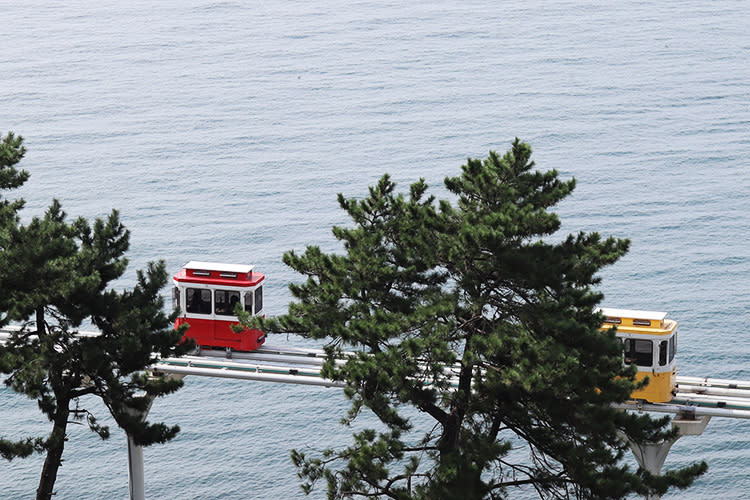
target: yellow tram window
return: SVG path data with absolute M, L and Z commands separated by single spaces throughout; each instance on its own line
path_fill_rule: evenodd
M 668 352 L 668 341 L 664 340 L 664 341 L 659 342 L 659 366 L 664 366 L 667 364 Z
M 669 340 L 669 360 L 670 364 L 673 360 L 676 352 L 676 336 L 672 335 Z
M 652 366 L 653 360 L 653 344 L 651 340 L 633 339 L 625 339 L 624 344 L 624 360 L 626 364 L 635 364 L 642 367 L 648 367 Z

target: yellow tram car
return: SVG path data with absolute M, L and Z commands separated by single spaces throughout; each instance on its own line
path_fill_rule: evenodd
M 600 330 L 605 331 L 616 325 L 616 335 L 623 343 L 623 362 L 627 365 L 633 365 L 637 367 L 636 381 L 639 382 L 648 377 L 649 381 L 648 385 L 633 392 L 632 399 L 643 400 L 654 403 L 668 402 L 672 399 L 676 384 L 676 363 L 675 359 L 677 322 L 666 318 L 667 313 L 661 312 L 607 308 L 600 308 L 601 313 L 606 317 Z

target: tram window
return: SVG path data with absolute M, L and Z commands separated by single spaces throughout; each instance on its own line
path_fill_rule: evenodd
M 262 310 L 263 306 L 263 287 L 259 286 L 254 293 L 254 304 L 255 302 L 254 314 L 258 314 Z
M 173 310 L 177 310 L 181 307 L 180 302 L 180 290 L 178 287 L 174 287 L 172 291 L 172 304 Z
M 240 301 L 239 292 L 235 291 L 221 290 L 216 290 L 214 295 L 215 307 L 215 313 L 218 315 L 233 315 L 235 306 Z
M 625 339 L 624 349 L 625 363 L 628 364 L 636 364 L 637 366 L 648 367 L 652 366 L 653 360 L 653 346 L 652 341 L 648 340 L 634 339 Z
M 668 341 L 664 340 L 666 341 L 663 341 L 659 342 L 659 365 L 664 367 L 667 363 L 668 353 L 667 354 L 668 348 Z
M 205 314 L 210 314 L 211 310 L 211 291 L 207 289 L 202 289 L 188 288 L 186 291 L 186 303 L 187 301 L 186 309 L 188 313 Z
M 673 360 L 675 356 L 676 350 L 676 336 L 672 335 L 669 340 L 669 362 L 671 363 Z
M 252 316 L 253 312 L 253 292 L 249 292 L 245 294 L 244 299 L 244 305 L 245 311 L 250 313 Z
M 628 365 L 633 364 L 634 360 L 631 355 L 632 345 L 632 341 L 629 339 L 623 339 L 623 347 L 624 363 Z

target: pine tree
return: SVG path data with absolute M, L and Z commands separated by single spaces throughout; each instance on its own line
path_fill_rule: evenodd
M 0 142 L 0 292 L 6 290 L 4 283 L 4 277 L 7 267 L 6 258 L 12 242 L 10 229 L 18 225 L 19 221 L 18 212 L 23 208 L 23 200 L 17 200 L 12 201 L 4 198 L 1 193 L 22 186 L 29 176 L 27 171 L 17 169 L 16 166 L 23 157 L 26 151 L 23 145 L 23 138 L 12 133 L 8 133 Z M 0 327 L 8 322 L 5 312 L 7 308 L 5 304 L 9 299 L 8 294 L 0 293 Z
M 138 271 L 135 289 L 119 292 L 108 289 L 109 284 L 123 274 L 128 263 L 124 255 L 129 245 L 129 233 L 120 222 L 118 212 L 113 210 L 106 220 L 96 219 L 92 225 L 83 217 L 70 222 L 55 199 L 43 217 L 35 217 L 26 225 L 20 224 L 17 214 L 23 203 L 2 201 L 3 217 L 0 261 L 2 293 L 0 316 L 1 323 L 18 322 L 22 326 L 0 349 L 0 373 L 10 374 L 4 382 L 16 391 L 37 400 L 39 407 L 52 423 L 52 430 L 48 437 L 31 437 L 18 441 L 0 439 L 0 455 L 9 460 L 36 452 L 46 454 L 36 498 L 50 500 L 62 458 L 67 427 L 71 420 L 85 420 L 91 430 L 104 439 L 110 436 L 109 427 L 99 424 L 93 413 L 81 406 L 81 396 L 93 395 L 101 399 L 118 425 L 129 433 L 137 444 L 146 445 L 165 442 L 175 436 L 180 428 L 159 423 L 150 423 L 140 418 L 153 398 L 171 393 L 181 386 L 181 381 L 148 377 L 144 372 L 153 361 L 154 353 L 179 356 L 191 347 L 187 344 L 177 345 L 183 333 L 172 328 L 172 321 L 163 311 L 163 299 L 159 293 L 168 280 L 164 262 L 149 264 L 146 272 Z M 19 187 L 28 175 L 13 168 L 23 154 L 22 140 L 9 134 L 3 143 L 0 174 L 4 189 Z M 81 336 L 77 329 L 87 319 L 100 329 L 101 336 Z
M 263 320 L 244 318 L 269 332 L 292 332 L 328 341 L 324 376 L 347 382 L 345 393 L 353 404 L 343 422 L 350 424 L 367 408 L 384 424 L 380 430 L 368 429 L 355 433 L 351 446 L 313 456 L 293 450 L 292 457 L 307 493 L 320 479 L 326 481 L 330 498 L 374 497 L 400 499 L 503 499 L 515 488 L 533 489 L 543 498 L 623 498 L 632 493 L 663 492 L 670 487 L 686 487 L 707 468 L 703 462 L 656 477 L 622 463 L 626 447 L 622 432 L 637 441 L 655 441 L 672 435 L 667 418 L 656 419 L 613 409 L 610 404 L 627 400 L 633 388 L 635 368 L 622 366 L 620 344 L 613 332 L 601 333 L 599 271 L 626 253 L 629 241 L 581 233 L 554 240 L 561 222 L 550 209 L 572 192 L 576 181 L 562 181 L 556 171 L 534 172 L 530 146 L 517 140 L 503 157 L 493 152 L 484 160 L 469 159 L 459 175 L 444 182 L 457 201 L 435 201 L 423 180 L 414 183 L 405 197 L 386 174 L 361 200 L 339 197 L 339 203 L 352 219 L 353 228 L 333 227 L 334 236 L 343 243 L 345 254 L 327 254 L 311 245 L 301 254 L 286 252 L 284 262 L 307 279 L 289 286 L 294 299 L 286 315 Z M 512 452 L 523 443 L 528 453 Z

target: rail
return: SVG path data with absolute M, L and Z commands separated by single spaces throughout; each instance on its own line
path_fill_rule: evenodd
M 264 345 L 255 352 L 228 352 L 223 349 L 219 350 L 203 349 L 194 354 L 177 358 L 156 358 L 152 368 L 155 373 L 198 376 L 328 387 L 344 387 L 344 382 L 324 378 L 320 372 L 325 359 L 325 352 L 320 349 Z M 630 401 L 616 406 L 622 409 L 688 415 L 750 419 L 750 381 L 742 381 L 703 377 L 678 376 L 676 393 L 671 401 L 664 403 L 649 403 L 641 401 Z M 5 327 L 0 330 L 0 343 L 4 343 L 17 327 Z M 83 336 L 96 336 L 98 332 L 79 332 Z M 336 362 L 344 363 L 343 359 Z

